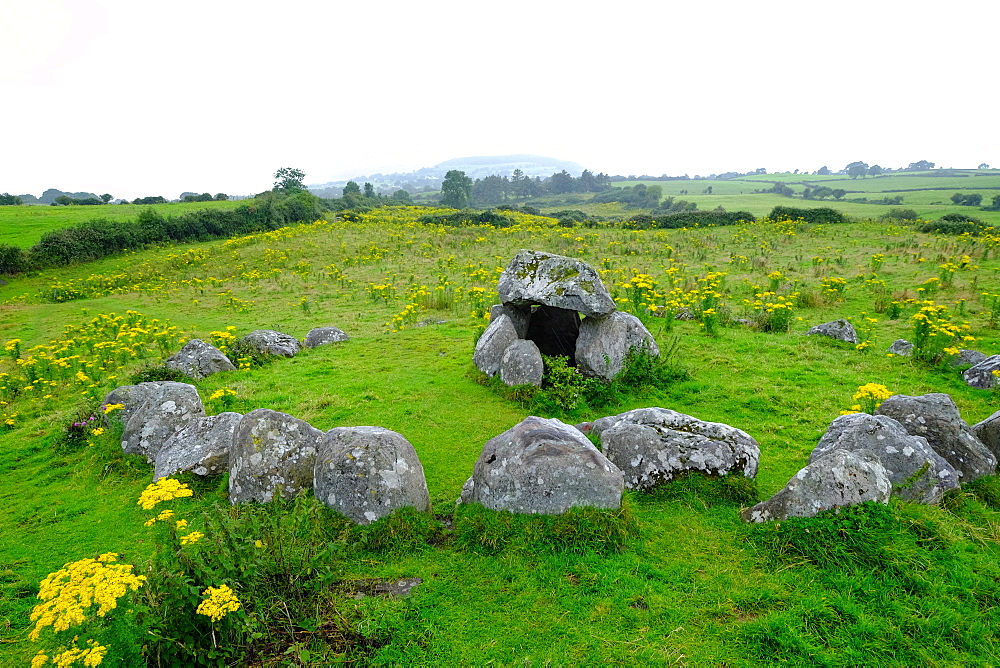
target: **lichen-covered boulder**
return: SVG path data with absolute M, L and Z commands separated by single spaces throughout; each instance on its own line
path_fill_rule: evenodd
M 327 327 L 320 327 L 311 329 L 308 333 L 303 344 L 305 348 L 314 348 L 323 345 L 342 342 L 349 340 L 349 336 L 339 328 L 332 326 Z
M 988 358 L 988 356 L 981 352 L 969 349 L 960 349 L 958 354 L 949 362 L 952 367 L 967 368 L 975 366 Z
M 963 377 L 967 385 L 979 389 L 991 389 L 998 384 L 998 377 L 992 372 L 1000 370 L 1000 355 L 994 355 L 985 358 L 964 371 Z
M 611 462 L 577 429 L 558 420 L 531 416 L 486 443 L 470 477 L 462 488 L 461 503 L 478 503 L 488 508 L 526 514 L 560 514 L 573 507 L 619 508 L 624 485 L 623 473 Z
M 474 350 L 473 361 L 479 370 L 491 377 L 499 373 L 501 363 L 506 349 L 518 339 L 517 333 L 509 317 L 502 314 L 498 319 L 490 323 L 477 342 Z
M 1000 463 L 1000 410 L 992 414 L 984 420 L 976 424 L 971 427 L 974 434 L 990 451 L 997 459 Z
M 538 304 L 576 311 L 585 315 L 606 315 L 616 310 L 615 302 L 601 280 L 597 271 L 584 262 L 573 258 L 532 250 L 521 250 L 511 261 L 500 276 L 498 283 L 498 293 L 502 302 L 520 305 Z
M 517 337 L 523 339 L 527 338 L 528 327 L 531 314 L 531 306 L 520 306 L 513 304 L 498 304 L 491 307 L 490 316 L 490 322 L 496 321 L 501 315 L 506 315 L 511 321 L 517 334 Z
M 423 512 L 430 512 L 430 501 L 422 465 L 413 446 L 401 434 L 379 427 L 363 426 L 335 428 L 327 432 L 320 441 L 314 469 L 314 494 L 322 503 L 359 524 L 369 524 L 403 507 L 411 507 Z
M 145 393 L 145 398 L 125 422 L 121 444 L 124 454 L 140 454 L 145 456 L 150 463 L 154 462 L 158 452 L 171 436 L 192 421 L 205 416 L 205 410 L 195 387 L 184 383 L 166 381 L 144 384 L 147 388 L 132 393 L 134 397 L 140 392 Z
M 904 339 L 896 339 L 887 350 L 888 353 L 904 357 L 911 356 L 914 346 L 915 345 Z
M 296 338 L 286 334 L 272 330 L 255 330 L 238 340 L 262 353 L 286 357 L 293 357 L 300 351 L 301 347 L 299 342 Z
M 943 393 L 930 393 L 919 396 L 894 395 L 885 400 L 875 412 L 879 415 L 886 415 L 896 420 L 912 435 L 924 437 L 935 451 L 952 465 L 961 476 L 961 484 L 995 473 L 997 460 L 987 447 L 976 437 L 971 428 L 961 417 L 958 409 L 951 397 Z
M 105 421 L 116 417 L 124 426 L 139 407 L 151 396 L 155 393 L 162 384 L 175 381 L 154 381 L 130 385 L 120 386 L 106 394 L 102 402 L 102 406 L 115 405 L 123 405 L 122 409 L 105 414 Z
M 854 344 L 859 342 L 854 327 L 844 318 L 814 326 L 807 331 L 805 335 L 820 335 Z
M 201 379 L 209 375 L 219 372 L 236 370 L 236 366 L 232 363 L 230 359 L 217 348 L 199 339 L 191 339 L 183 348 L 165 361 L 166 367 L 180 372 L 193 379 Z
M 273 499 L 279 489 L 283 497 L 289 498 L 312 487 L 317 448 L 324 433 L 305 422 L 286 414 L 268 409 L 257 409 L 243 416 L 234 434 L 230 457 L 229 495 L 231 503 L 266 502 Z
M 823 511 L 873 501 L 886 504 L 891 494 L 891 482 L 885 469 L 874 454 L 866 450 L 854 451 L 839 449 L 830 452 L 811 463 L 795 474 L 785 487 L 769 499 L 741 512 L 743 521 L 756 523 L 785 520 L 790 517 L 812 517 Z
M 602 452 L 624 473 L 626 487 L 630 489 L 649 489 L 685 471 L 698 471 L 712 475 L 741 474 L 750 478 L 756 476 L 760 455 L 760 445 L 745 432 L 725 424 L 704 421 L 672 410 L 655 407 L 632 410 L 615 416 L 597 420 L 590 425 L 589 432 L 600 436 Z
M 628 313 L 617 311 L 609 315 L 601 317 L 592 316 L 584 319 L 580 326 L 580 332 L 577 341 L 575 358 L 577 367 L 584 375 L 611 380 L 621 371 L 626 357 L 631 349 L 645 349 L 654 356 L 659 356 L 659 349 L 653 337 L 638 318 Z
M 904 500 L 928 504 L 937 503 L 946 492 L 960 487 L 958 473 L 949 463 L 932 449 L 925 438 L 909 434 L 903 426 L 889 416 L 858 413 L 840 416 L 834 420 L 820 440 L 810 456 L 810 463 L 835 450 L 841 449 L 853 451 L 867 450 L 876 456 L 885 468 L 893 487 L 893 494 Z
M 501 360 L 499 372 L 501 380 L 508 386 L 525 385 L 541 386 L 544 368 L 542 357 L 536 344 L 529 340 L 519 339 L 507 347 Z
M 229 470 L 229 455 L 235 431 L 242 415 L 234 412 L 225 412 L 217 415 L 199 418 L 190 421 L 167 440 L 155 457 L 153 480 L 189 471 L 200 476 L 220 474 Z

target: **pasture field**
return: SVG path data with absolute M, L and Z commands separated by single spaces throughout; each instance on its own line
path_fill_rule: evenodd
M 950 365 L 889 356 L 884 351 L 897 338 L 913 339 L 914 315 L 931 300 L 966 339 L 943 342 L 1000 354 L 1000 238 L 928 236 L 910 226 L 871 221 L 824 227 L 790 221 L 687 230 L 558 227 L 552 219 L 512 212 L 510 227 L 447 227 L 417 222 L 429 209 L 399 206 L 225 241 L 163 248 L 17 278 L 1 287 L 0 445 L 0 664 L 27 664 L 42 645 L 28 640 L 39 581 L 68 562 L 112 551 L 152 577 L 160 560 L 216 550 L 213 522 L 228 516 L 225 477 L 191 482 L 195 495 L 173 506 L 207 537 L 195 545 L 171 544 L 135 503 L 152 476 L 144 458 L 121 455 L 116 429 L 66 428 L 95 411 L 106 392 L 159 363 L 190 337 L 225 342 L 254 329 L 275 329 L 302 338 L 314 326 L 337 325 L 352 340 L 194 382 L 210 414 L 266 407 L 300 417 L 319 429 L 373 424 L 397 431 L 413 443 L 422 461 L 438 525 L 418 536 L 391 522 L 362 533 L 344 531 L 336 518 L 313 506 L 311 521 L 330 528 L 322 570 L 295 571 L 264 595 L 232 583 L 244 606 L 202 638 L 222 661 L 251 656 L 256 665 L 439 664 L 913 665 L 996 664 L 1000 656 L 1000 482 L 990 477 L 932 507 L 900 503 L 830 518 L 755 527 L 740 522 L 738 510 L 775 493 L 805 464 L 817 440 L 865 383 L 879 383 L 900 394 L 949 393 L 970 425 L 1000 409 L 1000 394 L 970 388 Z M 625 505 L 639 532 L 611 549 L 573 539 L 524 541 L 503 517 L 464 515 L 453 505 L 485 442 L 532 413 L 576 423 L 644 406 L 660 406 L 743 429 L 761 444 L 761 468 L 755 483 L 689 478 L 665 484 L 655 492 L 626 494 Z M 494 301 L 498 274 L 521 247 L 578 257 L 597 267 L 622 308 L 641 317 L 664 350 L 674 349 L 689 377 L 628 392 L 606 405 L 563 407 L 540 399 L 522 404 L 484 381 L 470 362 L 474 342 Z M 810 326 L 844 316 L 856 323 L 866 344 L 857 346 L 803 335 Z M 356 596 L 361 580 L 422 578 L 409 597 Z M 735 323 L 734 318 L 771 319 L 767 305 L 789 302 L 789 331 L 760 331 Z M 246 545 L 252 568 L 281 553 L 262 533 L 261 553 Z M 109 617 L 145 614 L 142 588 Z M 111 642 L 108 663 L 126 648 L 152 643 L 150 635 Z M 685 305 L 700 316 L 688 322 L 662 316 Z
M 235 208 L 245 203 L 244 201 L 212 201 L 210 202 L 172 203 L 151 205 L 122 204 L 118 205 L 68 206 L 0 206 L 0 243 L 24 247 L 32 246 L 48 231 L 72 226 L 97 218 L 104 218 L 110 220 L 133 220 L 142 209 L 150 206 L 165 216 L 183 214 L 202 209 L 226 209 Z

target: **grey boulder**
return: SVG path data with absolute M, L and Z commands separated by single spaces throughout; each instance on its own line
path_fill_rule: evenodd
M 506 315 L 511 321 L 519 339 L 525 339 L 527 336 L 529 321 L 531 316 L 531 306 L 519 306 L 512 304 L 498 304 L 491 307 L 490 316 L 490 321 L 492 322 L 498 319 L 501 315 Z
M 470 477 L 462 488 L 461 503 L 478 503 L 490 509 L 527 514 L 561 514 L 570 508 L 579 506 L 612 509 L 620 507 L 624 484 L 623 473 L 611 462 L 577 429 L 558 420 L 529 416 L 525 420 L 486 443 Z
M 507 347 L 502 357 L 499 371 L 501 380 L 508 386 L 527 385 L 541 386 L 544 367 L 542 358 L 537 346 L 533 341 L 519 339 Z
M 296 338 L 286 334 L 272 330 L 255 330 L 241 338 L 240 342 L 244 343 L 262 353 L 286 357 L 293 357 L 300 351 L 301 347 L 299 342 Z
M 359 524 L 369 524 L 403 507 L 411 507 L 423 512 L 430 512 L 430 501 L 423 468 L 414 448 L 405 438 L 396 432 L 379 427 L 363 426 L 334 428 L 323 436 L 318 449 L 314 470 L 314 494 L 322 503 Z
M 856 332 L 852 324 L 843 318 L 833 321 L 814 326 L 807 331 L 805 335 L 819 335 L 828 337 L 853 344 L 857 344 L 858 340 Z
M 997 376 L 993 374 L 993 371 L 1000 371 L 1000 355 L 993 355 L 982 360 L 970 367 L 963 372 L 963 377 L 967 385 L 979 389 L 991 389 L 998 384 Z
M 323 433 L 306 422 L 286 414 L 268 409 L 257 409 L 243 416 L 234 434 L 230 457 L 229 495 L 231 503 L 271 501 L 278 489 L 286 499 L 312 487 L 317 448 Z
M 323 345 L 342 342 L 349 340 L 349 336 L 339 328 L 333 326 L 314 328 L 309 331 L 303 343 L 304 347 L 309 348 L 314 348 Z
M 153 480 L 189 471 L 201 476 L 220 474 L 229 470 L 229 455 L 235 431 L 242 415 L 234 412 L 225 412 L 217 415 L 198 418 L 189 422 L 166 441 L 155 457 Z
M 502 273 L 498 282 L 498 293 L 502 302 L 523 306 L 528 305 L 545 305 L 579 312 L 585 315 L 606 315 L 616 310 L 615 302 L 601 280 L 598 273 L 589 265 L 577 259 L 533 250 L 521 250 L 511 261 Z
M 982 421 L 976 424 L 971 427 L 974 434 L 990 451 L 1000 462 L 1000 411 L 997 411 Z
M 950 362 L 951 367 L 974 367 L 985 360 L 989 357 L 981 352 L 968 349 L 960 349 L 958 354 Z
M 904 357 L 911 356 L 914 346 L 915 345 L 904 339 L 896 339 L 887 350 L 888 353 Z
M 590 425 L 588 432 L 599 435 L 603 452 L 624 474 L 626 487 L 630 489 L 648 489 L 685 471 L 697 471 L 712 475 L 741 474 L 750 478 L 756 476 L 760 455 L 760 445 L 745 432 L 725 424 L 704 421 L 672 410 L 655 407 L 632 410 L 612 417 L 599 419 Z
M 790 517 L 812 517 L 823 511 L 873 501 L 886 504 L 891 494 L 891 482 L 885 469 L 875 455 L 865 449 L 857 452 L 838 448 L 815 460 L 795 474 L 785 487 L 769 499 L 741 512 L 743 521 L 756 523 L 785 520 Z
M 139 384 L 145 388 L 133 392 L 133 396 L 139 392 L 146 393 L 142 402 L 132 413 L 125 424 L 121 444 L 124 454 L 143 454 L 150 463 L 154 462 L 157 454 L 170 437 L 189 423 L 205 416 L 205 410 L 195 387 L 188 384 L 169 381 Z
M 473 357 L 473 361 L 479 370 L 491 377 L 498 374 L 505 350 L 518 339 L 517 332 L 509 317 L 502 313 L 497 320 L 492 321 L 480 337 L 476 344 Z
M 182 349 L 170 357 L 164 362 L 166 367 L 180 372 L 193 379 L 201 379 L 218 372 L 237 370 L 235 366 L 228 357 L 215 347 L 199 339 L 191 339 Z
M 609 315 L 601 317 L 591 316 L 584 319 L 581 324 L 575 354 L 577 368 L 585 375 L 611 380 L 622 370 L 626 356 L 633 349 L 644 349 L 654 356 L 659 356 L 659 349 L 653 337 L 638 318 L 628 313 L 617 311 Z
M 835 419 L 820 440 L 810 456 L 810 463 L 835 450 L 869 451 L 876 456 L 885 468 L 893 487 L 893 494 L 904 500 L 928 504 L 937 503 L 947 491 L 960 487 L 958 473 L 947 461 L 935 452 L 924 437 L 910 435 L 902 425 L 888 416 L 858 413 L 841 416 Z
M 149 397 L 153 395 L 162 384 L 175 381 L 156 381 L 130 385 L 120 386 L 109 392 L 102 401 L 102 406 L 115 405 L 120 405 L 124 406 L 120 411 L 115 411 L 105 414 L 105 423 L 110 418 L 118 418 L 124 426 L 132 416 Z
M 930 393 L 919 396 L 894 395 L 885 400 L 876 411 L 876 415 L 886 415 L 900 423 L 909 434 L 926 438 L 932 449 L 954 467 L 961 477 L 961 482 L 965 483 L 995 473 L 997 459 L 983 443 L 976 437 L 971 428 L 961 417 L 957 407 L 949 395 L 942 393 Z

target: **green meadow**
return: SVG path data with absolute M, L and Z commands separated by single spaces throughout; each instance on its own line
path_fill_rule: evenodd
M 895 338 L 913 339 L 913 315 L 930 301 L 968 338 L 951 342 L 989 354 L 1000 353 L 1000 237 L 944 237 L 876 218 L 886 207 L 832 203 L 858 220 L 827 226 L 788 221 L 700 229 L 633 230 L 606 223 L 568 228 L 547 217 L 509 212 L 509 227 L 426 225 L 421 207 L 386 207 L 224 241 L 157 248 L 7 279 L 0 289 L 0 400 L 0 664 L 26 665 L 55 639 L 29 640 L 40 581 L 65 564 L 111 552 L 151 579 L 105 618 L 91 618 L 73 634 L 98 637 L 110 647 L 103 665 L 186 665 L 177 656 L 212 665 L 434 664 L 993 665 L 1000 659 L 1000 480 L 990 477 L 949 495 L 938 507 L 892 502 L 814 518 L 751 527 L 739 520 L 739 510 L 776 493 L 806 462 L 819 437 L 866 383 L 880 383 L 896 394 L 949 393 L 970 425 L 1000 409 L 1000 394 L 968 387 L 945 354 L 929 362 L 885 354 Z M 271 407 L 323 429 L 371 424 L 398 431 L 414 445 L 426 473 L 434 517 L 404 513 L 359 530 L 306 497 L 266 507 L 229 509 L 225 478 L 182 478 L 195 492 L 169 506 L 206 537 L 184 546 L 136 502 L 153 473 L 144 458 L 120 453 L 120 426 L 73 427 L 96 414 L 107 391 L 157 374 L 165 358 L 192 337 L 222 343 L 255 329 L 275 329 L 302 339 L 313 326 L 340 326 L 352 339 L 194 381 L 209 414 Z M 550 523 L 457 507 L 455 502 L 485 442 L 531 414 L 577 423 L 645 406 L 660 406 L 743 429 L 762 446 L 757 480 L 690 476 L 645 493 L 629 492 L 618 516 L 580 513 Z M 598 268 L 621 308 L 639 316 L 684 374 L 566 406 L 545 395 L 505 391 L 483 377 L 470 362 L 502 269 L 522 247 L 576 257 Z M 662 184 L 665 194 L 762 215 L 776 205 L 832 205 L 750 193 L 756 183 L 693 181 Z M 243 607 L 212 626 L 179 602 L 197 600 L 203 584 L 231 584 Z M 803 336 L 809 326 L 850 317 L 867 346 Z M 740 318 L 764 320 L 778 295 L 792 303 L 789 331 L 759 331 L 736 322 Z M 3 231 L 25 246 L 42 233 L 15 215 L 29 207 L 2 207 Z M 362 596 L 367 582 L 421 578 L 408 597 Z M 702 315 L 706 283 L 719 292 L 715 320 Z M 687 322 L 662 316 L 684 305 L 700 314 Z M 231 580 L 198 580 L 208 573 L 233 573 Z M 243 558 L 223 566 L 218 554 Z

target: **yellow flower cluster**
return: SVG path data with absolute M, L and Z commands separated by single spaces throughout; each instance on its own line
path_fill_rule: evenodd
M 35 606 L 29 619 L 36 624 L 28 637 L 33 640 L 38 640 L 41 630 L 50 625 L 56 633 L 86 622 L 86 613 L 95 603 L 98 607 L 97 616 L 103 617 L 117 606 L 117 601 L 130 590 L 135 591 L 146 582 L 145 576 L 135 575 L 131 564 L 116 564 L 118 554 L 106 553 L 95 559 L 91 558 L 65 564 L 63 568 L 49 575 L 41 582 L 38 597 L 42 602 Z
M 221 585 L 218 587 L 209 587 L 203 592 L 204 600 L 197 606 L 196 613 L 210 617 L 213 622 L 217 622 L 224 617 L 230 612 L 236 612 L 240 607 L 240 602 L 230 587 L 226 585 Z
M 158 503 L 184 497 L 188 497 L 193 495 L 192 490 L 188 487 L 175 479 L 169 478 L 161 478 L 160 480 L 149 485 L 145 489 L 141 494 L 137 503 L 145 510 L 149 510 L 156 506 Z
M 101 665 L 109 647 L 100 645 L 95 640 L 88 640 L 86 648 L 73 647 L 57 653 L 50 657 L 43 652 L 36 654 L 31 663 L 31 668 L 39 668 L 50 662 L 58 668 L 67 668 L 74 665 L 78 662 L 86 668 Z
M 867 413 L 874 413 L 881 403 L 894 394 L 893 392 L 883 385 L 874 383 L 869 383 L 859 387 L 852 398 L 860 403 L 852 406 L 850 411 L 841 411 L 842 415 L 861 412 L 863 410 Z

